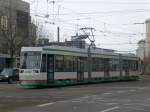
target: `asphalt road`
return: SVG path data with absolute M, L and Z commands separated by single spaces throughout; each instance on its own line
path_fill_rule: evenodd
M 127 82 L 107 83 L 103 84 L 85 85 L 69 87 L 57 88 L 43 88 L 39 89 L 33 88 L 27 88 L 14 84 L 0 83 L 0 112 L 150 112 L 150 76 L 143 76 L 140 81 L 131 82 Z

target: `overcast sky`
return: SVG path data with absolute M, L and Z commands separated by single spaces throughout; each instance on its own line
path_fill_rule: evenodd
M 54 36 L 51 36 L 50 40 L 56 40 L 56 27 L 60 25 L 61 31 L 61 40 L 64 41 L 65 39 L 69 40 L 71 35 L 75 35 L 75 33 L 79 28 L 84 27 L 92 27 L 96 29 L 95 34 L 96 45 L 102 48 L 106 48 L 113 49 L 121 51 L 129 51 L 133 52 L 137 49 L 137 45 L 136 44 L 140 39 L 144 39 L 145 37 L 145 24 L 134 24 L 137 23 L 143 23 L 147 20 L 146 19 L 150 18 L 150 1 L 148 0 L 93 0 L 56 0 L 54 6 L 54 12 L 53 9 L 53 3 L 52 3 L 48 0 L 49 2 L 47 5 L 47 0 L 24 0 L 31 3 L 31 14 L 34 19 L 44 25 L 44 29 L 46 29 L 46 33 L 44 34 L 48 34 L 50 33 Z M 51 15 L 50 16 L 49 19 L 43 18 L 38 16 L 43 16 L 47 14 Z M 55 25 L 50 24 L 50 21 L 51 22 L 55 22 Z M 45 23 L 45 21 L 48 21 L 49 23 Z M 34 15 L 39 15 L 37 16 Z

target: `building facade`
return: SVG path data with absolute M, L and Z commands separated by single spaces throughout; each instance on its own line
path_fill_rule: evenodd
M 0 69 L 7 67 L 18 67 L 19 65 L 19 58 L 15 58 L 18 57 L 20 55 L 21 47 L 24 46 L 34 46 L 36 41 L 37 36 L 36 33 L 37 27 L 35 24 L 31 23 L 30 8 L 30 4 L 21 0 L 0 0 L 0 54 L 5 54 L 10 56 L 9 58 L 5 57 L 7 58 L 4 57 L 0 59 Z M 6 66 L 3 66 L 4 65 Z
M 0 72 L 5 68 L 9 68 L 10 66 L 10 55 L 4 54 L 0 54 Z
M 146 55 L 146 51 L 145 47 L 146 49 L 146 44 L 145 40 L 140 40 L 138 43 L 138 47 L 136 51 L 136 54 L 143 62 Z
M 150 19 L 146 20 L 145 24 L 146 22 L 146 57 L 150 57 L 150 43 L 149 45 L 150 41 L 150 20 L 148 20 Z
M 35 27 L 31 24 L 30 9 L 30 4 L 21 0 L 0 0 L 0 31 L 9 31 L 9 33 L 12 32 L 12 35 L 18 34 L 17 35 L 13 41 L 15 41 L 16 44 L 18 44 L 16 49 L 18 49 L 17 53 L 19 54 L 21 46 L 32 46 L 34 38 L 36 38 L 36 37 L 32 35 L 36 32 L 36 30 L 34 33 L 30 30 L 32 30 L 33 26 L 35 30 Z M 4 35 L 1 34 L 0 37 L 0 53 L 2 53 L 9 54 L 8 50 L 6 46 L 8 46 L 10 47 L 7 42 L 8 41 L 4 41 L 5 39 Z

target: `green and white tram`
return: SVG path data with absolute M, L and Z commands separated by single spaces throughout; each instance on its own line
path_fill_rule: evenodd
M 91 51 L 92 61 L 92 74 L 90 80 L 88 78 L 88 64 L 87 57 L 88 59 L 87 49 L 72 48 L 68 47 L 55 46 L 51 46 L 49 47 L 23 47 L 21 51 L 20 67 L 20 71 L 19 75 L 20 79 L 20 84 L 26 86 L 45 86 L 66 85 L 80 84 L 91 83 L 97 83 L 110 81 L 131 80 L 135 80 L 137 79 L 139 74 L 140 74 L 139 67 L 139 58 L 136 57 L 132 55 L 125 55 L 112 52 L 107 52 L 100 50 L 96 49 Z

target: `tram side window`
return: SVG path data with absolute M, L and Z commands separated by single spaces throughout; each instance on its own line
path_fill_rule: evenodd
M 100 58 L 99 61 L 99 71 L 104 71 L 104 66 L 105 62 L 104 64 L 104 59 Z
M 131 61 L 130 64 L 130 70 L 134 71 L 138 70 L 138 63 L 135 61 Z
M 84 72 L 88 72 L 88 59 L 86 57 L 84 60 Z
M 115 59 L 112 59 L 109 61 L 110 65 L 110 70 L 113 71 L 119 71 L 119 60 Z
M 64 72 L 64 57 L 62 56 L 58 56 L 58 54 L 55 58 L 55 71 L 58 72 Z
M 71 56 L 64 56 L 64 71 L 67 72 L 73 72 L 73 57 Z
M 131 67 L 130 62 L 129 60 L 124 60 L 123 63 L 123 70 L 125 70 L 123 71 L 130 70 Z
M 137 60 L 136 63 L 136 72 L 139 68 L 139 64 Z
M 44 54 L 43 53 L 42 58 L 41 71 L 42 72 L 46 72 L 46 54 Z
M 94 72 L 99 72 L 104 71 L 104 66 L 107 66 L 105 64 L 105 60 L 101 58 L 93 58 L 92 69 Z
M 99 65 L 99 59 L 97 58 L 93 58 L 92 69 L 92 71 L 97 72 L 98 72 L 100 67 L 99 68 L 100 63 Z
M 73 72 L 77 72 L 77 57 L 73 57 Z

